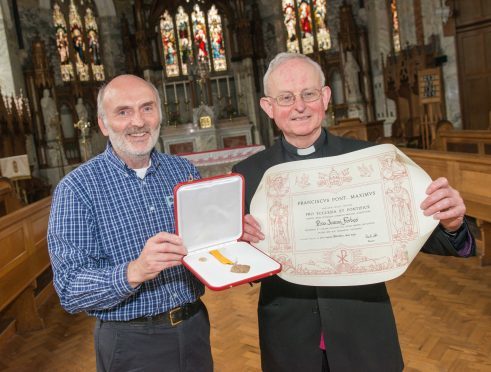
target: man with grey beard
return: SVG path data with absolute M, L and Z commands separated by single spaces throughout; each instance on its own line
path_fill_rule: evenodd
M 213 371 L 213 365 L 209 337 L 210 329 L 207 311 L 200 299 L 205 287 L 181 264 L 181 259 L 187 252 L 179 236 L 175 235 L 175 223 L 173 213 L 173 189 L 176 184 L 200 176 L 196 168 L 185 159 L 160 153 L 154 149 L 158 139 L 162 117 L 160 99 L 156 87 L 141 78 L 131 75 L 120 75 L 100 89 L 98 97 L 98 123 L 102 133 L 109 138 L 106 150 L 67 175 L 57 186 L 53 198 L 48 230 L 48 245 L 54 276 L 54 285 L 63 307 L 71 313 L 84 311 L 97 318 L 95 328 L 95 344 L 97 371 Z

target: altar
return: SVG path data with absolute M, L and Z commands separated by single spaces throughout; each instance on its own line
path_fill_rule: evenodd
M 242 116 L 229 119 L 222 119 L 217 121 L 215 125 L 205 128 L 193 123 L 181 124 L 175 126 L 169 125 L 163 127 L 161 131 L 161 143 L 163 151 L 170 154 L 178 154 L 198 152 L 245 146 L 249 146 L 253 144 L 252 129 L 253 125 L 246 116 Z
M 227 174 L 231 172 L 233 166 L 237 163 L 247 158 L 252 155 L 265 149 L 265 145 L 249 145 L 251 146 L 228 148 L 223 149 L 185 154 L 179 155 L 187 159 L 197 167 L 202 177 L 209 177 L 223 174 Z

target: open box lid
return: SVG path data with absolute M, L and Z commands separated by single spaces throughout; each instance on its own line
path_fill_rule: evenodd
M 176 232 L 181 236 L 189 254 L 183 257 L 183 263 L 195 276 L 209 288 L 215 290 L 221 290 L 263 278 L 278 273 L 281 269 L 281 265 L 270 257 L 246 242 L 237 240 L 242 236 L 243 229 L 244 199 L 244 178 L 238 174 L 231 174 L 178 184 L 174 190 L 174 208 L 176 224 Z M 239 266 L 248 268 L 243 271 L 234 270 Z M 222 255 L 226 262 L 218 258 L 217 254 Z
M 237 241 L 242 235 L 243 230 L 244 198 L 244 180 L 241 174 L 230 174 L 178 184 L 174 190 L 174 207 L 176 226 L 176 232 L 183 240 L 183 244 L 190 253 L 212 246 L 219 246 L 229 242 Z

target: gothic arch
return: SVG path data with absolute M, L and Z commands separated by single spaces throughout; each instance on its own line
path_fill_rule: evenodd
M 116 17 L 116 12 L 114 4 L 112 0 L 93 0 L 97 9 L 99 17 L 112 17 L 110 16 Z M 51 10 L 51 0 L 39 0 L 39 6 L 42 10 L 43 9 Z

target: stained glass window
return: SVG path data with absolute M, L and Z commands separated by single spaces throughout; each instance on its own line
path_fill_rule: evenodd
M 166 9 L 162 14 L 160 20 L 161 39 L 163 54 L 162 62 L 167 77 L 173 77 L 181 75 L 188 75 L 188 63 L 207 63 L 208 68 L 216 72 L 227 71 L 227 52 L 224 37 L 223 21 L 217 7 L 212 4 L 208 9 L 205 5 L 193 4 L 183 6 L 179 6 L 176 13 L 172 16 Z
M 208 13 L 208 22 L 210 33 L 211 46 L 213 63 L 215 71 L 224 71 L 227 69 L 225 51 L 223 40 L 223 32 L 221 19 L 214 4 L 212 6 Z
M 89 48 L 88 48 L 93 75 L 96 81 L 104 81 L 105 77 L 104 71 L 104 67 L 101 60 L 99 39 L 98 32 L 98 27 L 94 15 L 93 10 L 89 7 L 88 7 L 84 18 L 85 22 L 85 26 L 87 34 Z
M 185 75 L 188 75 L 187 66 L 188 63 L 193 60 L 193 55 L 192 44 L 190 39 L 191 31 L 190 32 L 189 18 L 188 14 L 185 12 L 182 6 L 180 6 L 176 15 L 176 23 L 178 31 L 178 39 L 181 62 L 182 73 Z
M 392 35 L 394 50 L 396 52 L 400 52 L 401 49 L 400 34 L 399 22 L 397 8 L 397 0 L 390 0 L 390 11 L 392 27 Z
M 53 7 L 53 24 L 55 28 L 56 38 L 56 43 L 60 59 L 60 64 L 61 76 L 63 81 L 70 81 L 74 79 L 73 67 L 70 61 L 70 49 L 68 43 L 67 30 L 67 26 L 66 21 L 64 16 L 61 12 L 59 4 L 55 3 Z
M 160 28 L 163 48 L 164 58 L 167 76 L 172 77 L 179 75 L 179 68 L 177 54 L 177 50 L 175 40 L 175 34 L 174 25 L 171 17 L 167 11 L 164 12 L 160 19 Z
M 326 23 L 326 17 L 327 11 L 326 0 L 282 0 L 283 13 L 287 36 L 287 50 L 290 52 L 308 54 L 312 53 L 316 50 L 320 51 L 329 49 L 331 46 L 331 40 L 329 30 Z
M 69 11 L 69 19 L 71 40 L 73 48 L 75 52 L 76 64 L 76 70 L 80 81 L 88 81 L 89 79 L 88 67 L 86 59 L 86 47 L 83 35 L 83 27 L 78 10 L 74 3 L 74 0 L 70 0 Z
M 208 55 L 209 53 L 207 38 L 207 30 L 204 15 L 200 8 L 198 4 L 193 7 L 193 11 L 191 15 L 192 19 L 194 41 L 197 48 L 197 57 L 199 62 L 209 61 Z
M 103 81 L 105 78 L 104 67 L 102 63 L 98 26 L 94 12 L 92 0 L 71 0 L 68 2 L 60 1 L 54 1 L 52 19 L 55 30 L 57 50 L 59 55 L 61 76 L 63 81 L 73 81 L 76 75 L 79 81 L 88 81 L 92 79 L 96 81 Z
M 314 41 L 313 36 L 313 31 L 311 13 L 311 9 L 310 5 L 308 1 L 302 0 L 304 1 L 297 2 L 299 18 L 303 53 L 305 54 L 309 54 L 313 52 L 313 45 Z
M 300 52 L 299 47 L 297 36 L 296 25 L 296 21 L 295 6 L 293 0 L 283 0 L 284 23 L 286 27 L 287 33 L 287 48 L 288 52 L 298 53 Z
M 331 41 L 330 34 L 329 30 L 326 24 L 326 13 L 327 11 L 326 0 L 316 0 L 313 4 L 315 21 L 317 32 L 317 39 L 318 49 L 322 51 L 322 50 L 326 50 L 330 49 L 331 45 Z

